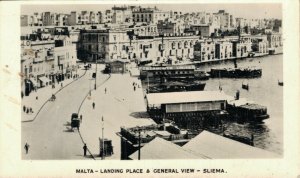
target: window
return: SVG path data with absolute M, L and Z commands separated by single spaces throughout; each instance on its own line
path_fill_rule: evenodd
M 115 42 L 116 40 L 116 35 L 113 36 L 114 40 Z
M 140 49 L 144 48 L 143 47 L 142 43 L 141 45 L 140 43 Z
M 150 42 L 150 48 L 152 48 L 152 44 Z

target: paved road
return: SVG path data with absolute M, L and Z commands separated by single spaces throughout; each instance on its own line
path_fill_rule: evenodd
M 112 142 L 114 149 L 114 154 L 106 159 L 120 160 L 121 141 L 119 136 L 115 134 L 120 131 L 120 127 L 124 126 L 125 128 L 131 127 L 154 124 L 152 119 L 147 118 L 146 107 L 144 100 L 142 88 L 138 88 L 134 91 L 132 83 L 135 82 L 141 86 L 140 81 L 136 78 L 130 77 L 130 74 L 112 74 L 110 79 L 96 91 L 93 91 L 91 99 L 86 100 L 82 107 L 82 113 L 85 117 L 85 118 L 81 127 L 81 133 L 91 152 L 95 157 L 96 159 L 100 159 L 99 154 L 99 140 L 102 136 L 101 130 L 102 126 L 101 118 L 104 117 L 104 137 L 112 140 Z M 92 102 L 95 101 L 96 105 L 95 109 L 92 109 Z M 103 92 L 107 87 L 107 93 Z M 143 114 L 146 118 L 141 117 Z
M 86 75 L 63 90 L 57 94 L 57 98 L 55 102 L 51 102 L 46 105 L 40 113 L 34 122 L 22 123 L 22 145 L 25 145 L 26 141 L 30 145 L 29 154 L 26 155 L 23 147 L 22 149 L 22 159 L 84 159 L 83 154 L 83 145 L 79 135 L 77 131 L 71 132 L 67 129 L 68 125 L 67 123 L 70 122 L 70 117 L 72 113 L 77 112 L 81 102 L 88 92 L 90 87 L 89 74 L 87 73 Z M 97 83 L 105 80 L 105 77 L 98 77 Z M 93 88 L 94 81 L 92 79 L 91 85 Z

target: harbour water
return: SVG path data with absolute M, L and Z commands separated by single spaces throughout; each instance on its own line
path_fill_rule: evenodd
M 254 146 L 277 153 L 281 155 L 283 154 L 283 87 L 278 85 L 278 80 L 283 81 L 283 55 L 272 55 L 258 58 L 249 58 L 237 60 L 238 67 L 257 67 L 262 69 L 262 78 L 246 79 L 218 78 L 210 78 L 206 83 L 205 90 L 218 90 L 220 85 L 225 93 L 229 95 L 234 96 L 237 90 L 240 90 L 240 98 L 246 98 L 249 100 L 261 105 L 267 106 L 270 118 L 259 124 L 240 124 L 229 122 L 224 123 L 224 128 L 227 133 L 250 136 L 254 134 Z M 201 70 L 211 71 L 209 70 L 215 67 L 234 68 L 234 61 L 223 61 L 212 64 L 202 64 L 198 66 Z M 242 83 L 248 83 L 249 87 L 249 91 L 242 89 Z

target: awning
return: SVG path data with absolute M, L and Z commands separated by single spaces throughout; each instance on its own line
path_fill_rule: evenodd
M 31 83 L 35 86 L 37 86 L 37 82 L 35 80 L 31 79 L 30 78 Z
M 139 62 L 148 62 L 149 60 L 149 62 L 153 60 L 144 58 L 139 60 L 141 61 Z
M 44 83 L 51 82 L 48 78 L 44 77 L 39 77 L 39 80 L 43 82 Z

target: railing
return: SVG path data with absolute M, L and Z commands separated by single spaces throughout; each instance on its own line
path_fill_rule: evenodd
M 39 58 L 34 58 L 33 61 L 34 63 L 43 62 L 44 60 L 42 58 L 38 57 Z
M 46 56 L 46 61 L 54 60 L 54 56 L 52 55 L 50 56 Z

